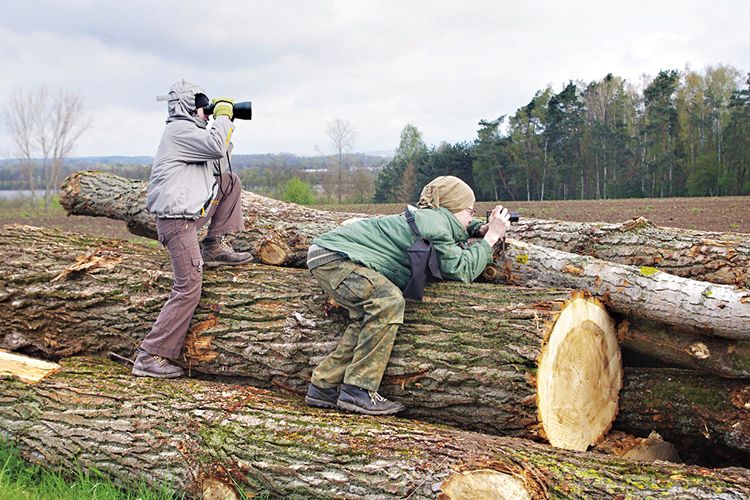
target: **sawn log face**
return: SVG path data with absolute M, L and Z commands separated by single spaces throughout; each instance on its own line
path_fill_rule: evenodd
M 266 491 L 275 497 L 294 494 L 308 497 L 435 498 L 445 480 L 457 472 L 481 469 L 506 473 L 518 479 L 532 498 L 672 497 L 740 499 L 750 496 L 750 471 L 738 468 L 713 470 L 672 464 L 635 462 L 600 454 L 568 452 L 514 438 L 492 437 L 391 417 L 372 418 L 306 408 L 297 402 L 258 389 L 189 379 L 167 381 L 131 377 L 124 368 L 99 359 L 66 360 L 62 371 L 31 387 L 15 379 L 0 379 L 0 431 L 21 446 L 25 456 L 48 465 L 94 468 L 126 484 L 143 477 L 155 485 L 167 483 L 179 490 L 199 494 L 207 481 L 220 481 L 250 494 Z

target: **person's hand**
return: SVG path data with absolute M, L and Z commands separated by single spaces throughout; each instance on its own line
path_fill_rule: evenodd
M 215 120 L 220 116 L 227 116 L 231 120 L 233 117 L 233 105 L 235 101 L 234 99 L 223 97 L 218 97 L 220 98 L 215 98 L 210 101 L 214 104 L 213 115 Z
M 492 247 L 498 240 L 504 236 L 506 232 L 510 227 L 510 223 L 508 210 L 501 205 L 497 205 L 492 211 L 488 220 L 486 232 L 483 239 Z

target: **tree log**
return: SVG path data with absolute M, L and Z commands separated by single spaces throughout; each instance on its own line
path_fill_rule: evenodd
M 585 290 L 602 299 L 609 309 L 629 319 L 637 318 L 674 326 L 701 334 L 733 339 L 750 339 L 750 291 L 729 286 L 697 281 L 668 274 L 651 267 L 638 267 L 615 264 L 588 257 L 507 239 L 502 256 L 498 261 L 504 283 Z
M 420 304 L 408 303 L 405 326 L 400 331 L 381 391 L 406 403 L 410 416 L 487 432 L 539 438 L 536 393 L 537 361 L 545 325 L 568 298 L 569 292 L 473 284 L 447 283 L 427 287 L 427 300 Z M 128 356 L 149 329 L 171 288 L 170 262 L 163 251 L 134 244 L 25 227 L 7 227 L 0 231 L 0 251 L 5 257 L 0 263 L 0 321 L 5 326 L 0 335 L 0 347 L 42 354 L 56 359 L 76 354 L 117 352 Z M 333 348 L 346 318 L 334 309 L 327 316 L 321 291 L 306 271 L 253 265 L 240 268 L 215 270 L 205 273 L 203 299 L 194 317 L 184 354 L 184 364 L 194 371 L 215 375 L 239 376 L 259 387 L 275 387 L 303 394 L 313 366 Z M 690 390 L 661 391 L 664 397 L 643 406 L 640 386 L 627 386 L 620 394 L 620 416 L 678 413 L 684 432 L 699 434 L 706 420 L 691 421 L 703 403 L 703 397 L 675 406 L 669 396 Z M 712 382 L 717 396 L 731 402 L 741 383 L 721 390 L 722 382 Z M 747 418 L 745 411 L 729 404 L 722 410 L 732 424 Z M 654 428 L 647 416 L 628 418 L 641 426 L 634 432 L 646 437 Z M 720 432 L 737 433 L 735 428 L 720 426 L 712 439 L 730 445 L 738 440 L 720 436 Z M 651 376 L 665 386 L 673 373 L 653 371 Z M 709 380 L 705 376 L 691 372 L 695 379 Z M 65 272 L 78 261 L 77 271 Z
M 747 498 L 750 494 L 750 472 L 746 469 L 710 469 L 657 462 L 636 462 L 600 454 L 565 451 L 514 438 L 485 436 L 392 417 L 374 418 L 317 410 L 260 389 L 188 379 L 169 381 L 130 377 L 125 368 L 102 360 L 81 358 L 64 361 L 63 370 L 32 386 L 8 377 L 0 380 L 0 432 L 19 444 L 27 458 L 52 466 L 94 468 L 125 485 L 142 478 L 155 485 L 168 484 L 180 491 L 198 496 L 220 484 L 226 492 L 249 496 L 264 492 L 274 497 L 290 495 L 319 498 L 435 498 L 441 491 L 445 498 L 464 498 L 463 491 L 482 492 L 493 498 L 618 498 L 680 497 L 685 498 Z M 509 484 L 517 488 L 507 497 Z
M 616 414 L 617 394 L 621 384 L 620 360 L 614 325 L 602 307 L 580 296 L 568 303 L 569 291 L 506 287 L 484 284 L 441 283 L 429 288 L 425 302 L 409 304 L 381 389 L 384 394 L 406 402 L 409 416 L 486 431 L 541 439 L 544 435 L 560 447 L 583 449 L 601 439 Z M 0 230 L 0 248 L 5 258 L 0 263 L 0 320 L 4 325 L 0 346 L 57 357 L 83 353 L 130 352 L 150 329 L 171 288 L 171 267 L 164 251 L 129 243 L 17 226 Z M 184 352 L 185 366 L 199 372 L 249 378 L 254 385 L 304 391 L 313 367 L 333 349 L 348 319 L 341 310 L 327 315 L 325 295 L 307 271 L 257 265 L 205 272 L 203 298 L 194 316 Z M 555 390 L 541 391 L 538 405 L 536 371 L 546 358 L 552 368 L 542 380 Z M 539 356 L 560 312 L 566 318 L 546 356 Z M 551 408 L 543 435 L 537 415 L 538 408 Z M 566 412 L 562 424 L 557 423 L 556 412 Z M 569 370 L 564 377 L 554 377 L 558 370 Z M 586 339 L 586 350 L 575 347 Z M 575 392 L 575 397 L 565 397 L 567 390 Z
M 750 291 L 738 290 L 728 285 L 719 285 L 677 277 L 647 266 L 638 267 L 615 264 L 593 258 L 507 239 L 501 275 L 512 284 L 578 289 L 587 291 L 602 298 L 612 312 L 689 329 L 702 334 L 737 339 L 750 339 Z M 263 261 L 263 255 L 270 255 L 273 264 L 297 265 L 304 261 L 305 251 L 311 238 L 337 225 L 348 216 L 359 215 L 318 211 L 245 193 L 243 200 L 249 231 L 242 232 L 235 240 L 241 248 L 252 252 Z M 135 223 L 155 225 L 144 209 L 145 185 L 136 181 L 129 181 L 115 176 L 82 172 L 68 177 L 60 201 L 70 213 L 112 216 Z M 120 193 L 125 200 L 113 201 L 118 199 Z
M 523 219 L 512 227 L 510 236 L 528 243 L 572 253 L 591 256 L 602 260 L 629 265 L 654 267 L 664 272 L 691 279 L 750 288 L 750 235 L 740 233 L 712 232 L 660 227 L 643 217 L 622 223 L 588 223 L 545 220 Z
M 733 378 L 750 378 L 750 341 L 724 339 L 696 334 L 690 331 L 683 331 L 678 328 L 667 328 L 662 324 L 636 319 L 631 321 L 623 320 L 618 323 L 618 337 L 623 347 L 629 350 L 669 364 L 701 371 L 722 377 Z
M 620 395 L 621 410 L 614 426 L 619 430 L 644 437 L 648 435 L 646 429 L 651 428 L 677 447 L 683 459 L 690 461 L 705 461 L 709 455 L 711 463 L 718 463 L 750 465 L 750 383 L 697 375 L 695 371 L 678 369 L 629 368 L 625 372 L 624 385 Z
M 509 237 L 529 243 L 627 265 L 653 267 L 674 275 L 697 280 L 750 288 L 750 234 L 694 231 L 674 228 L 658 227 L 646 219 L 640 218 L 620 224 L 590 223 L 525 219 L 511 227 Z M 244 192 L 243 199 L 247 231 L 236 236 L 234 241 L 238 248 L 252 252 L 262 262 L 275 265 L 304 266 L 307 247 L 311 239 L 337 226 L 346 219 L 366 215 L 349 213 L 319 211 Z M 131 232 L 156 239 L 154 218 L 145 210 L 146 183 L 122 178 L 108 173 L 77 172 L 67 178 L 62 190 L 61 203 L 70 214 L 108 217 L 126 222 Z

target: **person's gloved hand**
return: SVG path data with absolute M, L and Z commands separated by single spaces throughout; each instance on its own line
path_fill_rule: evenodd
M 218 97 L 220 98 L 215 98 L 210 101 L 214 104 L 213 115 L 215 120 L 220 116 L 227 116 L 231 121 L 233 118 L 233 105 L 235 100 L 230 98 L 224 97 Z

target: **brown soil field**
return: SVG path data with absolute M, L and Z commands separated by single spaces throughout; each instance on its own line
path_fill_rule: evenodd
M 708 231 L 721 231 L 750 233 L 750 197 L 721 197 L 717 198 L 681 198 L 562 201 L 527 202 L 502 202 L 511 210 L 519 212 L 521 217 L 591 222 L 622 222 L 641 216 L 653 221 L 656 225 Z M 128 232 L 124 222 L 101 218 L 78 216 L 69 216 L 60 208 L 52 209 L 48 212 L 6 208 L 0 211 L 0 224 L 16 223 L 37 226 L 58 228 L 62 230 L 136 241 L 156 246 L 155 241 L 135 236 Z M 363 205 L 335 205 L 315 206 L 315 208 L 375 214 L 389 214 L 403 212 L 403 204 L 367 204 Z M 495 203 L 479 202 L 476 206 L 478 216 L 484 216 L 485 211 L 491 210 Z
M 524 201 L 520 202 L 506 201 L 502 202 L 509 210 L 519 212 L 521 217 L 586 222 L 604 222 L 617 223 L 640 217 L 645 217 L 660 226 L 711 231 L 750 233 L 750 196 L 743 197 L 628 199 L 608 200 L 581 200 L 530 202 Z M 367 205 L 325 206 L 315 207 L 332 210 L 341 209 L 354 212 L 375 213 L 401 213 L 405 207 L 401 204 Z M 478 202 L 475 206 L 478 217 L 482 217 L 498 203 L 490 202 Z

